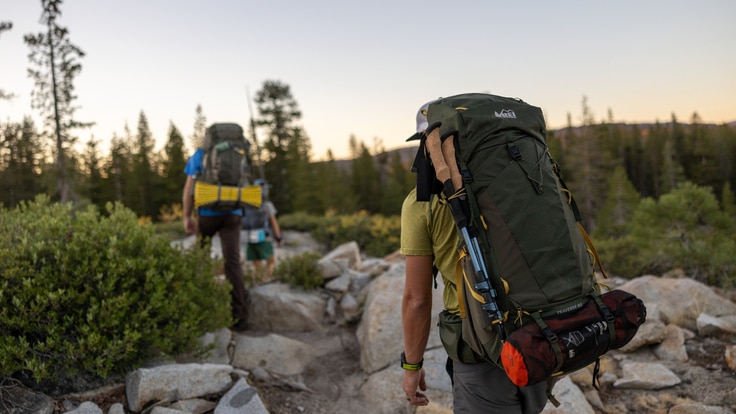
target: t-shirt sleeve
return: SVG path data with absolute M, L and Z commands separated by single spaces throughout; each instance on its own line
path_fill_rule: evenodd
M 263 210 L 267 215 L 268 217 L 275 216 L 276 216 L 277 212 L 277 211 L 274 204 L 270 201 L 265 201 L 263 204 Z
M 416 202 L 416 194 L 413 190 L 406 198 L 402 206 L 401 219 L 401 238 L 400 253 L 406 255 L 412 256 L 421 255 L 432 255 L 433 253 L 431 237 L 430 236 L 426 212 L 427 206 L 425 202 Z
M 184 173 L 188 176 L 195 176 L 201 172 L 202 168 L 202 163 L 203 155 L 204 151 L 201 149 L 197 149 L 193 155 L 189 159 L 186 164 L 184 169 Z

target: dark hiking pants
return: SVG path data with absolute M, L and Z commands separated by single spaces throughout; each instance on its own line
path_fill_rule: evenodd
M 232 287 L 232 298 L 231 302 L 233 318 L 237 321 L 247 321 L 246 292 L 243 277 L 243 271 L 240 261 L 241 247 L 240 243 L 241 225 L 242 217 L 237 215 L 224 215 L 222 216 L 199 216 L 198 220 L 199 232 L 203 239 L 211 239 L 217 233 L 219 234 L 224 262 L 224 272 Z

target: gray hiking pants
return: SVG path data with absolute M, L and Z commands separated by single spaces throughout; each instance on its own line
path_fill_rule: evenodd
M 489 363 L 464 364 L 458 361 L 453 361 L 453 367 L 454 383 L 453 387 L 454 399 L 454 413 L 489 414 L 493 413 L 506 414 L 533 414 L 540 413 L 544 408 L 547 400 L 546 389 L 546 382 L 527 387 L 518 387 L 510 381 L 503 369 Z

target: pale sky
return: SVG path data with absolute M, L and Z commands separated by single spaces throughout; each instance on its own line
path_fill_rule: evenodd
M 696 111 L 704 122 L 736 122 L 736 0 L 507 1 L 445 1 L 207 0 L 64 0 L 59 25 L 69 29 L 71 42 L 87 53 L 81 61 L 83 69 L 75 81 L 79 120 L 97 122 L 92 129 L 75 131 L 81 142 L 87 142 L 92 135 L 106 147 L 114 133 L 122 137 L 126 123 L 135 134 L 140 111 L 145 113 L 159 149 L 163 147 L 172 121 L 190 143 L 196 107 L 201 104 L 208 122 L 238 122 L 246 129 L 249 119 L 246 88 L 252 97 L 266 79 L 287 83 L 304 116 L 299 122 L 310 139 L 313 159 L 323 159 L 329 147 L 338 159 L 349 155 L 348 142 L 351 134 L 371 148 L 378 139 L 387 150 L 410 145 L 403 141 L 414 132 L 416 110 L 424 101 L 470 91 L 518 97 L 543 109 L 549 130 L 566 126 L 569 113 L 575 125 L 581 122 L 584 95 L 596 120 L 607 119 L 609 109 L 617 122 L 668 122 L 673 114 L 686 123 Z M 40 0 L 0 0 L 0 21 L 12 21 L 13 29 L 0 34 L 0 88 L 17 96 L 13 101 L 0 101 L 0 120 L 20 122 L 24 115 L 36 115 L 29 105 L 33 83 L 27 76 L 29 50 L 22 39 L 25 34 L 42 32 Z

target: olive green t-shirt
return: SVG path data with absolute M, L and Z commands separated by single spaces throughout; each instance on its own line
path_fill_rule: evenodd
M 416 188 L 407 195 L 403 203 L 401 217 L 401 240 L 400 253 L 409 256 L 417 256 L 430 255 L 434 257 L 434 263 L 441 273 L 444 284 L 443 298 L 445 309 L 452 313 L 458 313 L 458 300 L 455 281 L 456 266 L 458 258 L 457 248 L 458 244 L 458 232 L 451 213 L 449 207 L 439 202 L 439 197 L 434 194 L 429 202 L 416 202 Z

